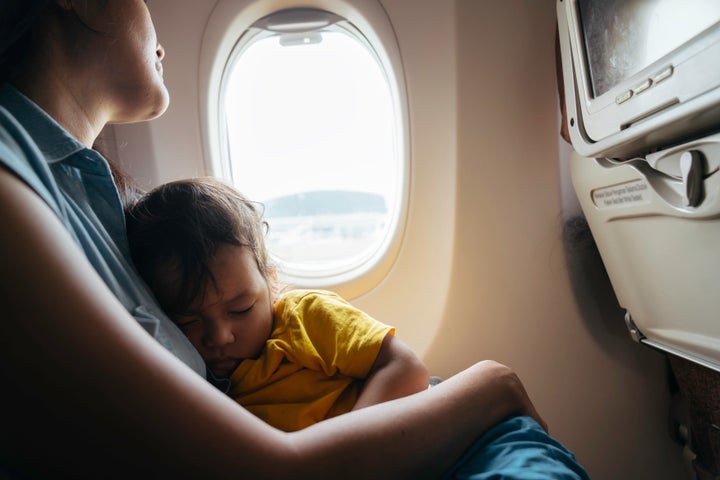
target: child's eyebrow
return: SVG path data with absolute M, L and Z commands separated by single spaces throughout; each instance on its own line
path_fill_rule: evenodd
M 211 304 L 203 304 L 195 308 L 193 306 L 182 312 L 174 312 L 174 314 L 181 316 L 191 316 L 200 314 L 204 310 L 215 307 L 219 305 L 228 305 L 242 300 L 247 297 L 251 297 L 254 293 L 251 289 L 243 289 L 226 299 L 221 298 Z
M 232 297 L 225 301 L 221 300 L 221 302 L 227 304 L 234 303 L 252 295 L 253 292 L 249 290 L 243 290 L 236 294 Z

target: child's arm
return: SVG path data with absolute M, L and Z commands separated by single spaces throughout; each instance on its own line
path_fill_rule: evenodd
M 362 390 L 353 410 L 416 393 L 428 388 L 429 378 L 428 370 L 423 363 L 409 347 L 389 332 L 384 339 L 377 357 L 366 379 Z

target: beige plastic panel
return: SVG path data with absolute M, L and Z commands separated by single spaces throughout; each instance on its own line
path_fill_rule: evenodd
M 706 168 L 711 162 L 705 161 L 702 201 L 695 207 L 684 206 L 682 182 L 648 168 L 644 162 L 614 164 L 602 159 L 585 158 L 573 152 L 571 163 L 571 173 L 574 187 L 602 257 L 620 304 L 629 312 L 636 326 L 645 337 L 644 342 L 720 371 L 720 172 Z M 671 161 L 682 154 L 679 150 L 668 157 Z M 692 148 L 703 150 L 708 148 L 699 143 Z

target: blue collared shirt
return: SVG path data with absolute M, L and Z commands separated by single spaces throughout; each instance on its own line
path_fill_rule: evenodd
M 136 272 L 130 259 L 122 205 L 107 162 L 99 153 L 83 145 L 34 103 L 9 84 L 0 85 L 0 163 L 29 185 L 56 213 L 80 248 L 114 294 L 139 323 L 162 345 L 202 376 L 207 372 L 203 360 L 184 335 L 162 311 L 150 291 Z

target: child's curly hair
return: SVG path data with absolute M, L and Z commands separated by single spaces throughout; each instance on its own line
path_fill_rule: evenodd
M 205 177 L 172 182 L 157 187 L 127 207 L 125 212 L 131 256 L 140 274 L 155 294 L 162 307 L 169 312 L 184 313 L 195 300 L 205 295 L 208 285 L 216 283 L 209 266 L 219 247 L 225 244 L 248 247 L 253 251 L 260 273 L 270 282 L 275 268 L 270 263 L 264 239 L 267 228 L 260 205 L 249 200 L 234 188 L 216 178 Z

